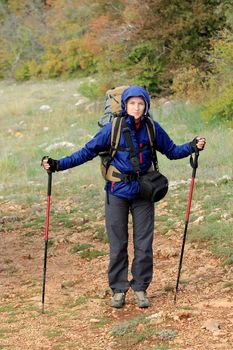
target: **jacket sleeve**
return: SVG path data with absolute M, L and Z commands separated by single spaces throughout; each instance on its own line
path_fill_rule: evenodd
M 167 158 L 168 158 L 172 160 L 176 159 L 180 159 L 189 156 L 192 152 L 190 142 L 179 145 L 176 145 L 168 135 L 164 129 L 158 124 L 160 123 L 155 122 L 156 138 L 156 149 L 163 154 L 165 154 Z
M 109 149 L 110 145 L 111 131 L 111 127 L 112 123 L 108 123 L 108 124 L 98 131 L 98 133 L 88 142 L 79 150 L 69 156 L 62 158 L 58 161 L 59 165 L 59 170 L 65 170 L 82 164 L 88 161 L 93 159 L 95 157 L 101 152 L 106 150 Z

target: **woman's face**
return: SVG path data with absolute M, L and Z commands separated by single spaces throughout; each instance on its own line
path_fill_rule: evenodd
M 127 100 L 126 104 L 126 108 L 127 114 L 128 114 L 134 117 L 135 121 L 135 122 L 139 121 L 143 114 L 145 110 L 145 106 L 146 107 L 144 99 L 140 97 L 131 97 Z

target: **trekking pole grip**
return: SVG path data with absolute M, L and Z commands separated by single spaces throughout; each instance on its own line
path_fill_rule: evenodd
M 48 196 L 51 196 L 52 182 L 52 172 L 48 170 L 47 172 L 48 174 L 48 194 L 47 192 Z
M 197 147 L 196 146 L 194 160 L 191 153 L 190 160 L 190 164 L 193 170 L 192 175 L 192 177 L 195 177 L 196 171 L 196 170 L 198 167 L 198 163 L 199 151 Z

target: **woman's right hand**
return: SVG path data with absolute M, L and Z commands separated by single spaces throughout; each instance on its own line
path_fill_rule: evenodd
M 58 167 L 59 166 L 58 161 L 47 156 L 44 156 L 41 161 L 41 166 L 47 171 L 49 171 L 54 172 L 59 170 Z

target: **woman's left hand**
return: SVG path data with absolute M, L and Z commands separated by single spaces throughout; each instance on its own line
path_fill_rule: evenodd
M 206 141 L 205 137 L 197 137 L 196 139 L 197 141 L 196 146 L 199 150 L 203 150 L 205 146 L 206 142 Z

